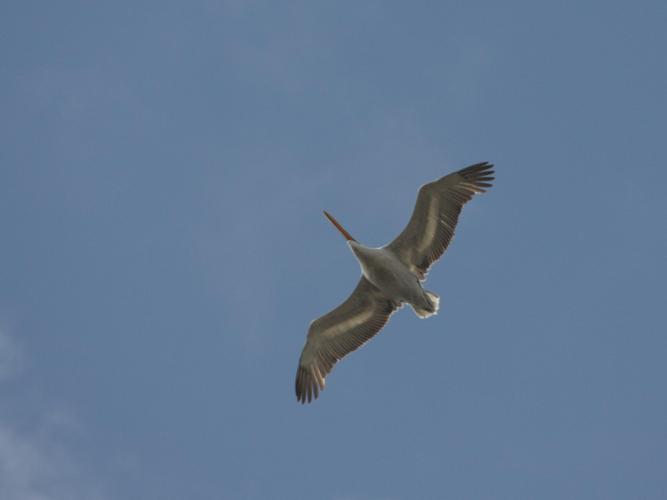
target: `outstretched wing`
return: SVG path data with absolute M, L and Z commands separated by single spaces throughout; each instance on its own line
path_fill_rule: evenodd
M 347 300 L 333 310 L 311 323 L 304 348 L 300 358 L 296 376 L 295 386 L 297 398 L 302 404 L 318 397 L 319 392 L 325 388 L 325 378 L 330 372 L 336 362 L 368 341 L 382 329 L 391 315 L 401 304 L 385 296 L 381 291 L 362 276 L 357 286 Z
M 386 246 L 416 275 L 421 279 L 425 278 L 429 268 L 444 252 L 452 239 L 462 207 L 477 193 L 481 193 L 491 186 L 494 179 L 493 165 L 484 161 L 445 176 L 420 188 L 415 207 L 410 220 L 400 235 Z

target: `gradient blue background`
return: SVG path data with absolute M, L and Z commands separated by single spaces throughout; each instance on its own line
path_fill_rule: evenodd
M 665 136 L 667 105 L 667 4 L 663 1 L 280 2 L 231 0 L 176 2 L 2 2 L 0 10 L 0 497 L 5 500 L 288 499 L 365 500 L 430 499 L 667 499 L 667 330 L 665 326 L 667 252 Z M 322 397 L 310 407 L 296 404 L 292 381 L 309 322 L 344 299 L 358 280 L 358 264 L 320 211 L 327 208 L 362 242 L 379 247 L 394 237 L 406 223 L 420 184 L 484 159 L 496 163 L 496 186 L 467 205 L 453 244 L 426 284 L 441 295 L 441 314 L 425 322 L 403 308 L 376 340 L 337 366 Z

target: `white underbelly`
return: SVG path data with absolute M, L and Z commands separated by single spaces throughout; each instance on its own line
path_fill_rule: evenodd
M 379 252 L 375 258 L 367 258 L 359 259 L 362 272 L 367 279 L 381 290 L 389 297 L 402 302 L 408 302 L 412 303 L 423 295 L 420 283 L 415 275 L 393 255 Z M 387 252 L 384 248 L 377 250 Z

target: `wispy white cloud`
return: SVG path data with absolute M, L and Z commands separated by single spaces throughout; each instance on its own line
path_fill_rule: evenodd
M 93 500 L 104 498 L 75 462 L 65 446 L 58 438 L 57 433 L 50 432 L 44 433 L 38 430 L 20 431 L 5 422 L 0 422 L 0 498 L 7 500 L 59 500 L 63 499 L 80 500 L 89 499 Z
M 36 425 L 28 426 L 23 422 L 17 422 L 4 415 L 0 415 L 0 500 L 101 500 L 105 497 L 101 493 L 95 479 L 76 458 L 67 443 L 69 438 L 78 426 L 75 419 L 59 411 L 46 410 L 38 417 Z M 0 384 L 11 379 L 15 382 L 19 382 L 23 356 L 21 349 L 12 336 L 5 329 L 0 331 Z M 7 402 L 0 399 L 0 408 L 7 407 Z

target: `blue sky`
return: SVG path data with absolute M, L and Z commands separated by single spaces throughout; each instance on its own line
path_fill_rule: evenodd
M 0 496 L 5 500 L 260 499 L 392 500 L 404 499 L 663 498 L 667 495 L 667 338 L 662 314 L 666 303 L 667 243 L 664 152 L 667 76 L 664 2 L 272 2 L 233 0 L 178 2 L 3 2 L 0 10 Z M 321 214 L 328 209 L 361 242 L 378 247 L 392 239 L 408 220 L 419 185 L 454 170 L 485 159 L 496 164 L 496 186 L 467 205 L 452 246 L 430 275 L 427 287 L 441 295 L 441 314 L 424 322 L 403 308 L 375 341 L 337 365 L 320 400 L 306 408 L 295 401 L 292 381 L 309 322 L 345 299 L 360 271 L 345 243 Z

